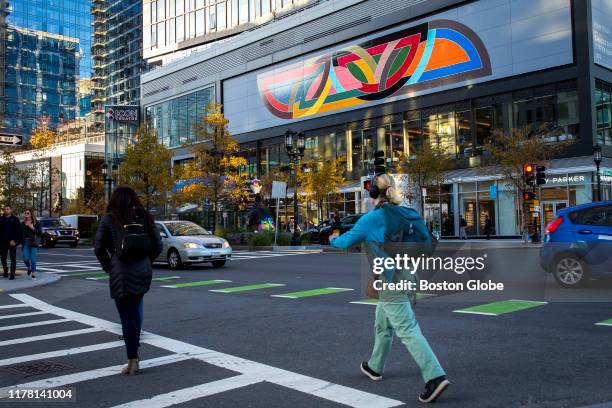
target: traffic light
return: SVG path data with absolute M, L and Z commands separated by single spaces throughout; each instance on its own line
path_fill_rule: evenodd
M 370 179 L 365 179 L 363 182 L 363 190 L 368 191 L 370 190 L 372 184 L 372 180 Z
M 538 186 L 542 185 L 546 183 L 546 176 L 545 172 L 546 168 L 545 166 L 538 166 L 540 165 L 536 166 L 536 185 Z
M 385 157 L 385 153 L 383 150 L 379 150 L 374 152 L 374 171 L 376 175 L 382 174 L 386 172 L 386 168 L 385 166 L 386 162 Z
M 533 192 L 526 191 L 522 193 L 522 197 L 524 201 L 530 201 L 535 199 L 536 198 L 536 194 Z
M 528 163 L 523 165 L 523 175 L 525 180 L 525 184 L 528 186 L 534 186 L 536 181 L 535 177 L 537 165 L 530 163 Z

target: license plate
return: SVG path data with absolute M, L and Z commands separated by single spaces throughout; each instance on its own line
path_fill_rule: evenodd
M 220 252 L 212 252 L 212 256 L 214 257 L 218 257 L 220 256 Z

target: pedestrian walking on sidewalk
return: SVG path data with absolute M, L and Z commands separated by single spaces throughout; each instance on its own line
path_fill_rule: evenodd
M 40 243 L 40 239 L 42 235 L 42 229 L 32 210 L 25 210 L 22 225 L 22 235 L 23 239 L 22 246 L 23 259 L 27 269 L 27 275 L 31 277 L 31 279 L 36 279 L 38 247 Z
M 138 349 L 140 344 L 141 320 L 140 308 L 144 295 L 150 288 L 152 277 L 152 262 L 162 251 L 161 237 L 155 228 L 152 216 L 146 211 L 134 190 L 128 187 L 118 187 L 113 193 L 108 206 L 107 213 L 101 220 L 96 234 L 94 247 L 95 253 L 102 267 L 109 275 L 110 296 L 114 299 L 121 321 L 123 338 L 126 345 L 128 364 L 122 371 L 123 374 L 134 375 L 138 373 L 139 367 Z
M 369 361 L 361 363 L 361 371 L 372 380 L 381 380 L 386 361 L 390 351 L 394 334 L 399 337 L 421 370 L 425 385 L 425 389 L 419 397 L 420 401 L 425 403 L 434 402 L 449 385 L 446 375 L 438 360 L 421 331 L 415 317 L 408 294 L 404 291 L 381 290 L 377 293 L 379 299 L 376 310 L 375 319 L 374 347 Z M 360 218 L 352 229 L 341 235 L 336 233 L 330 236 L 330 246 L 340 248 L 348 248 L 364 242 L 375 256 L 392 259 L 391 252 L 402 248 L 403 243 L 420 254 L 427 248 L 433 250 L 434 243 L 426 228 L 423 218 L 413 209 L 400 206 L 402 199 L 393 184 L 393 179 L 384 173 L 375 178 L 370 196 L 374 200 L 375 208 Z M 382 284 L 412 281 L 411 272 L 405 269 L 386 269 L 377 279 L 381 280 Z M 417 237 L 423 237 L 422 243 L 418 241 Z
M 0 218 L 0 256 L 3 268 L 3 277 L 12 280 L 15 278 L 16 266 L 16 250 L 22 239 L 22 229 L 18 218 L 13 215 L 10 205 L 4 205 L 3 214 Z M 9 268 L 7 264 L 7 257 L 10 257 L 10 275 L 9 272 Z

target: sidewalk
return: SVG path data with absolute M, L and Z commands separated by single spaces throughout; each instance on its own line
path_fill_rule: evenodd
M 9 292 L 26 289 L 33 287 L 45 285 L 59 281 L 62 277 L 57 274 L 41 272 L 37 272 L 36 276 L 37 280 L 33 280 L 26 275 L 26 271 L 18 268 L 14 280 L 10 280 L 7 278 L 0 277 L 0 293 L 4 293 Z

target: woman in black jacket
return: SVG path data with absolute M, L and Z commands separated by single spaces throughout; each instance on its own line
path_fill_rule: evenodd
M 121 372 L 125 374 L 134 375 L 138 372 L 138 351 L 142 321 L 139 314 L 139 306 L 145 293 L 149 290 L 152 278 L 152 262 L 162 251 L 161 237 L 156 231 L 152 217 L 144 208 L 134 190 L 128 187 L 119 187 L 113 193 L 109 203 L 106 215 L 101 219 L 95 238 L 95 253 L 102 267 L 109 275 L 110 295 L 115 301 L 121 320 L 123 336 L 127 350 L 128 364 Z M 144 255 L 138 257 L 134 248 Z M 133 248 L 130 253 L 125 251 L 124 248 Z M 130 229 L 130 233 L 126 234 L 126 229 Z

